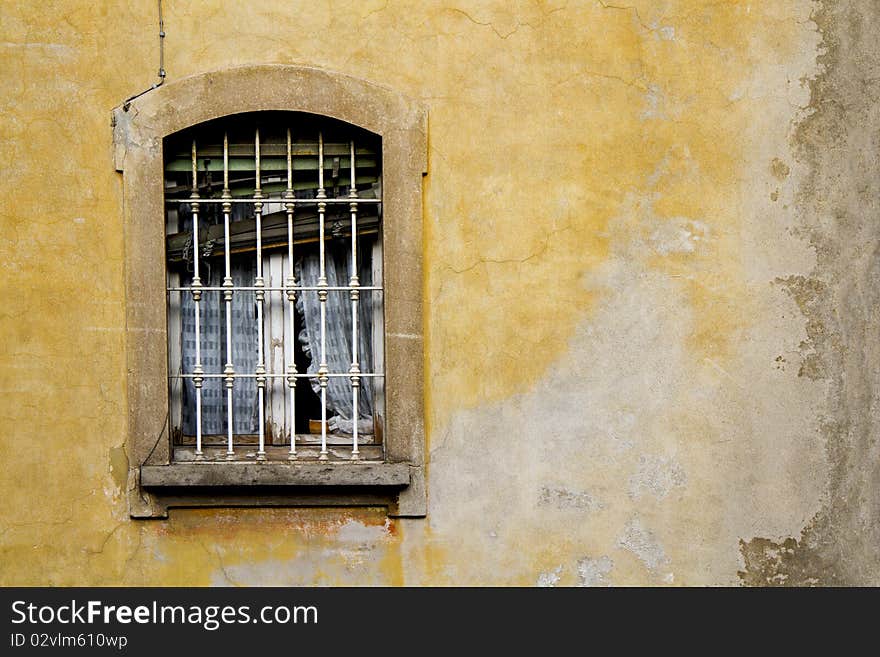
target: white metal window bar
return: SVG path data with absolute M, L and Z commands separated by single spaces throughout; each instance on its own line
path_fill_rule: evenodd
M 289 127 L 286 131 L 287 159 L 287 171 L 286 180 L 287 186 L 284 194 L 287 223 L 288 255 L 288 268 L 286 284 L 287 288 L 286 292 L 288 317 L 288 334 L 292 339 L 295 334 L 295 308 L 296 282 L 294 271 L 293 223 L 295 206 L 293 188 L 292 145 L 291 132 Z M 295 398 L 297 373 L 293 349 L 291 349 L 286 378 L 289 394 L 290 416 L 290 434 L 288 459 L 293 460 L 297 459 L 295 429 L 296 407 Z
M 346 378 L 350 381 L 352 409 L 350 460 L 359 461 L 359 399 L 363 379 L 383 379 L 382 372 L 362 372 L 359 339 L 360 320 L 359 305 L 361 291 L 382 292 L 382 284 L 362 285 L 358 273 L 358 204 L 380 204 L 382 198 L 359 198 L 357 184 L 356 146 L 353 138 L 348 143 L 349 187 L 347 196 L 328 198 L 325 187 L 325 148 L 323 132 L 319 131 L 317 147 L 317 188 L 314 198 L 299 198 L 294 195 L 293 141 L 290 128 L 286 129 L 286 187 L 277 200 L 265 196 L 262 187 L 260 130 L 254 131 L 254 189 L 248 198 L 233 198 L 230 188 L 230 145 L 227 131 L 223 135 L 223 187 L 219 198 L 202 197 L 199 192 L 198 143 L 193 138 L 191 147 L 192 189 L 187 201 L 191 214 L 193 274 L 189 285 L 175 284 L 176 279 L 169 277 L 168 293 L 191 294 L 193 305 L 195 363 L 191 373 L 182 372 L 173 364 L 170 380 L 191 379 L 195 393 L 195 460 L 205 460 L 203 428 L 203 388 L 208 380 L 222 380 L 226 393 L 226 459 L 235 460 L 239 456 L 236 452 L 233 393 L 237 381 L 252 379 L 256 381 L 258 446 L 255 458 L 259 461 L 267 461 L 266 438 L 266 390 L 268 382 L 279 379 L 286 383 L 289 411 L 286 430 L 289 442 L 286 459 L 298 459 L 296 427 L 296 388 L 298 379 L 317 379 L 320 389 L 320 449 L 317 460 L 328 460 L 328 406 L 327 391 L 329 379 Z M 317 373 L 298 372 L 294 356 L 294 345 L 286 345 L 287 363 L 283 371 L 267 372 L 264 339 L 264 326 L 268 294 L 281 292 L 282 305 L 286 299 L 287 340 L 295 340 L 297 294 L 316 293 L 320 304 L 320 345 Z M 326 207 L 347 204 L 350 221 L 350 261 L 348 285 L 328 285 L 326 266 Z M 255 220 L 256 266 L 252 285 L 236 285 L 232 273 L 231 224 L 234 204 L 252 205 Z M 348 293 L 351 307 L 351 351 L 348 371 L 331 371 L 327 363 L 327 301 L 329 292 Z M 267 284 L 264 277 L 263 218 L 265 203 L 274 201 L 281 204 L 286 215 L 287 261 L 282 286 Z M 257 348 L 255 372 L 237 371 L 233 356 L 233 298 L 236 293 L 253 292 L 256 309 Z M 315 285 L 297 284 L 295 269 L 295 230 L 297 206 L 313 206 L 317 211 L 319 274 Z M 205 285 L 200 275 L 201 240 L 200 209 L 218 203 L 223 216 L 223 277 L 221 285 Z M 202 357 L 202 316 L 204 293 L 221 293 L 225 311 L 225 361 L 222 372 L 206 372 Z M 168 204 L 180 204 L 182 199 L 167 199 Z M 340 161 L 337 157 L 334 162 L 334 178 Z

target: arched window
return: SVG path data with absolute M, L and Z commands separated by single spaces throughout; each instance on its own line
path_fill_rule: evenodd
M 421 311 L 421 177 L 424 173 L 425 113 L 409 99 L 359 80 L 299 67 L 274 66 L 234 69 L 166 85 L 114 111 L 117 168 L 124 173 L 125 209 L 132 516 L 164 515 L 172 505 L 385 503 L 394 515 L 424 515 Z
M 176 460 L 382 459 L 383 383 L 383 329 L 381 210 L 381 138 L 340 121 L 294 112 L 259 112 L 223 118 L 190 128 L 164 139 L 170 402 L 173 455 Z

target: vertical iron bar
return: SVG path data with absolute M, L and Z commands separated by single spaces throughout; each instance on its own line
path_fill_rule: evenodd
M 193 381 L 196 391 L 196 460 L 204 459 L 202 448 L 202 399 L 203 369 L 201 359 L 200 336 L 201 331 L 200 322 L 201 281 L 199 273 L 199 205 L 197 201 L 199 197 L 197 182 L 197 151 L 196 140 L 192 141 L 192 169 L 193 181 L 191 197 L 191 206 L 193 225 L 193 248 L 194 272 L 191 284 L 191 291 L 194 303 L 195 339 L 195 352 L 196 358 Z
M 230 250 L 231 246 L 230 237 L 230 223 L 231 203 L 227 200 L 231 198 L 229 187 L 228 144 L 228 135 L 224 131 L 223 154 L 223 170 L 224 184 L 222 194 L 223 203 L 222 208 L 224 216 L 224 238 L 225 276 L 223 280 L 224 296 L 226 312 L 226 363 L 224 369 L 224 379 L 227 392 L 227 459 L 231 460 L 235 458 L 233 440 L 233 405 L 234 367 L 232 361 L 232 300 L 234 284 L 231 275 Z
M 353 410 L 352 415 L 353 426 L 352 431 L 352 448 L 351 459 L 355 460 L 359 459 L 358 433 L 360 372 L 359 365 L 358 324 L 359 285 L 357 253 L 357 200 L 355 152 L 354 141 L 350 141 L 350 188 L 349 192 L 351 219 L 351 274 L 349 284 L 351 288 L 350 292 L 352 319 L 352 363 L 350 368 L 352 391 Z
M 265 448 L 265 412 L 264 408 L 266 377 L 263 323 L 265 292 L 260 288 L 264 287 L 262 252 L 262 215 L 263 203 L 258 200 L 254 204 L 256 236 L 256 276 L 254 284 L 256 301 L 258 337 L 258 360 L 256 368 L 256 382 L 258 390 L 258 419 L 259 445 L 256 459 L 262 461 L 266 459 Z M 261 188 L 260 138 L 258 127 L 255 131 L 255 183 L 254 199 L 263 199 Z
M 321 448 L 319 460 L 327 460 L 327 400 L 328 368 L 326 360 L 326 320 L 327 282 L 325 266 L 325 217 L 326 203 L 322 200 L 327 198 L 324 188 L 324 167 L 323 136 L 319 131 L 318 166 L 318 188 L 316 196 L 318 200 L 319 228 L 319 251 L 320 271 L 317 283 L 320 306 L 320 362 L 318 372 L 318 378 L 321 391 Z
M 287 379 L 289 394 L 290 415 L 289 419 L 290 445 L 288 459 L 296 460 L 295 394 L 296 378 L 295 349 L 296 342 L 295 329 L 295 284 L 293 250 L 293 219 L 295 203 L 289 201 L 294 198 L 292 182 L 292 152 L 291 131 L 287 128 L 287 187 L 284 196 L 288 201 L 285 205 L 287 217 L 288 245 L 288 274 L 286 283 L 287 289 L 288 311 L 288 337 L 290 353 L 290 359 L 287 371 L 288 375 Z

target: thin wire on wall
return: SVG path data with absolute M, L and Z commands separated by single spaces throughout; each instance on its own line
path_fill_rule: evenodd
M 159 60 L 158 81 L 145 90 L 126 99 L 123 104 L 123 108 L 126 112 L 131 101 L 157 88 L 163 84 L 166 76 L 166 72 L 164 66 L 164 41 L 165 37 L 163 13 L 162 8 L 162 0 L 158 0 L 159 33 L 158 31 L 159 41 Z

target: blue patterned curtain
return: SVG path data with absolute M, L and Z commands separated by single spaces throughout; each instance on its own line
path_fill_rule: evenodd
M 201 309 L 201 353 L 204 373 L 222 373 L 226 362 L 226 306 L 220 291 L 207 291 L 202 294 Z M 254 291 L 235 291 L 232 300 L 232 349 L 233 363 L 236 373 L 255 373 L 257 361 L 257 333 Z M 202 430 L 204 435 L 227 433 L 227 395 L 222 379 L 205 378 L 202 391 Z M 233 391 L 233 434 L 253 434 L 258 432 L 258 414 L 256 384 L 254 378 L 236 379 Z M 182 349 L 183 372 L 191 374 L 195 365 L 195 333 L 194 304 L 191 293 L 183 293 L 181 297 Z M 191 379 L 184 379 L 182 430 L 187 435 L 195 435 L 195 388 Z M 257 266 L 251 258 L 246 262 L 232 260 L 231 274 L 235 286 L 253 286 Z M 225 268 L 202 263 L 201 277 L 203 286 L 221 286 Z M 191 284 L 191 277 L 182 282 L 185 287 Z

